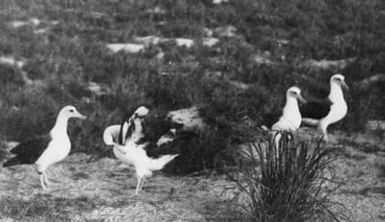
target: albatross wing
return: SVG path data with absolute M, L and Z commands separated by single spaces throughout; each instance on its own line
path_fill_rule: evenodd
M 24 141 L 19 144 L 10 151 L 11 153 L 16 154 L 16 156 L 7 161 L 3 166 L 5 167 L 14 165 L 19 164 L 33 164 L 38 159 L 48 146 L 48 145 L 51 141 L 51 137 L 48 135 L 44 136 L 42 136 Z
M 304 118 L 321 119 L 325 117 L 329 114 L 332 103 L 328 98 L 321 100 L 314 100 L 300 106 L 300 111 L 303 119 Z

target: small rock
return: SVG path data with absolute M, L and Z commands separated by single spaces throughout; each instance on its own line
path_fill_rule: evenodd
M 149 35 L 151 36 L 138 37 L 134 37 L 133 40 L 138 43 L 141 43 L 147 46 L 152 45 L 158 45 L 160 42 L 165 41 L 164 39 L 153 35 Z
M 17 68 L 22 69 L 26 62 L 25 63 L 25 59 L 17 60 L 13 57 L 1 56 L 0 59 L 0 64 L 8 65 L 12 66 L 16 66 Z
M 253 60 L 258 64 L 263 64 L 272 65 L 276 63 L 274 62 L 273 61 L 269 59 L 269 53 L 264 53 L 262 54 L 258 54 L 254 55 Z
M 32 25 L 37 26 L 41 23 L 39 19 L 35 18 L 31 18 L 29 21 Z
M 187 48 L 191 48 L 194 44 L 194 40 L 185 38 L 176 38 L 175 41 L 178 47 L 179 46 L 183 46 Z
M 236 34 L 237 30 L 237 28 L 231 25 L 227 25 L 229 26 L 219 27 L 214 30 L 217 35 L 221 37 L 237 37 L 238 35 Z
M 132 53 L 134 54 L 136 53 L 143 52 L 145 48 L 145 45 L 143 44 L 124 43 L 116 43 L 114 44 L 107 44 L 107 48 L 111 50 L 114 53 L 118 53 L 116 52 L 123 51 L 128 53 Z
M 150 14 L 165 14 L 166 12 L 166 11 L 158 6 L 157 6 L 154 8 L 146 10 L 147 13 Z
M 229 0 L 213 0 L 213 2 L 211 3 L 216 4 L 220 4 L 229 2 Z
M 203 27 L 203 32 L 205 36 L 210 37 L 214 34 L 214 31 L 210 29 L 205 27 L 204 29 Z
M 51 21 L 50 24 L 56 26 L 54 25 L 58 25 L 60 22 L 55 20 L 53 21 Z
M 167 21 L 160 21 L 155 24 L 158 24 L 159 26 L 163 26 L 167 25 Z
M 306 68 L 308 68 L 315 71 L 330 70 L 340 70 L 345 68 L 349 65 L 356 61 L 357 59 L 356 57 L 352 57 L 352 58 L 343 59 L 339 60 L 328 60 L 322 59 L 324 60 L 318 60 L 310 59 L 305 61 L 300 64 L 299 63 L 299 67 Z
M 202 43 L 203 46 L 212 47 L 218 43 L 219 43 L 219 39 L 217 38 L 203 38 Z
M 234 80 L 228 80 L 228 81 L 232 86 L 241 90 L 247 90 L 251 88 L 252 86 L 252 84 L 248 84 L 240 81 Z
M 94 12 L 90 12 L 89 16 L 92 18 L 96 19 L 100 19 L 106 16 L 105 14 L 101 12 L 93 11 Z
M 34 30 L 34 34 L 42 34 L 47 33 L 49 29 L 47 28 L 42 28 L 40 29 Z
M 108 94 L 110 90 L 109 89 L 107 86 L 100 83 L 92 82 L 93 81 L 89 82 L 88 83 L 87 89 L 91 91 L 93 93 L 99 96 L 103 95 Z
M 14 21 L 9 23 L 11 27 L 12 26 L 14 28 L 18 28 L 24 26 L 28 24 L 28 22 L 24 21 Z
M 155 58 L 158 60 L 163 60 L 165 56 L 165 53 L 161 50 L 156 54 Z
M 289 40 L 282 39 L 278 39 L 277 42 L 279 47 L 281 47 L 285 45 L 289 44 Z
M 23 26 L 30 25 L 34 26 L 38 26 L 41 22 L 39 19 L 35 18 L 31 18 L 31 19 L 24 21 L 14 21 L 9 23 L 11 27 L 15 28 L 19 28 Z
M 385 131 L 385 121 L 383 120 L 368 120 L 365 126 L 367 131 L 374 131 L 378 130 Z

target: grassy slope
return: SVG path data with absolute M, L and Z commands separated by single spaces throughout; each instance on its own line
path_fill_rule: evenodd
M 28 62 L 24 69 L 32 80 L 41 80 L 43 85 L 31 86 L 24 85 L 18 69 L 0 64 L 0 139 L 14 140 L 48 131 L 59 108 L 66 104 L 75 104 L 81 112 L 90 116 L 86 122 L 71 121 L 70 129 L 75 151 L 92 152 L 103 149 L 101 134 L 105 126 L 119 122 L 124 111 L 133 109 L 138 103 L 148 103 L 160 110 L 174 109 L 200 103 L 210 104 L 214 121 L 225 134 L 246 140 L 261 114 L 277 110 L 281 106 L 283 93 L 288 86 L 298 83 L 308 95 L 313 88 L 318 96 L 327 91 L 327 79 L 333 72 L 316 72 L 300 68 L 298 64 L 307 59 L 341 59 L 357 55 L 358 61 L 343 70 L 338 70 L 346 75 L 348 83 L 353 83 L 372 74 L 384 72 L 384 7 L 380 1 L 368 1 L 346 0 L 337 2 L 331 1 L 262 1 L 242 0 L 232 1 L 228 4 L 213 6 L 208 1 L 169 0 L 127 1 L 29 0 L 2 0 L 0 4 L 0 54 L 17 58 L 25 58 Z M 38 187 L 36 175 L 30 174 L 27 179 L 16 177 L 31 171 L 29 167 L 19 169 L 14 179 L 10 180 L 14 171 L 2 171 L 1 187 L 16 188 L 10 194 L 8 189 L 1 191 L 1 216 L 19 219 L 29 215 L 35 221 L 56 219 L 65 221 L 69 218 L 102 218 L 119 205 L 120 211 L 112 214 L 118 217 L 129 218 L 138 211 L 145 214 L 161 209 L 169 209 L 179 203 L 162 199 L 154 209 L 150 197 L 139 203 L 118 197 L 127 190 L 127 184 L 118 179 L 120 186 L 110 182 L 100 183 L 100 178 L 88 182 L 89 177 L 108 176 L 107 171 L 97 174 L 79 161 L 70 159 L 52 170 L 59 170 L 59 176 L 75 165 L 84 171 L 73 170 L 63 179 L 74 187 L 70 197 L 64 197 L 71 188 L 63 187 L 64 192 L 53 194 L 41 194 Z M 380 151 L 368 155 L 359 150 L 363 144 L 353 144 L 354 149 L 338 167 L 343 178 L 347 181 L 345 193 L 336 195 L 336 199 L 344 202 L 352 212 L 359 206 L 361 214 L 352 216 L 360 219 L 381 220 L 381 203 L 384 191 L 379 183 L 384 177 L 375 173 L 382 169 Z M 212 49 L 197 45 L 190 49 L 169 44 L 153 47 L 141 54 L 110 53 L 105 47 L 105 43 L 118 42 L 131 42 L 133 36 L 156 35 L 163 37 L 184 37 L 198 40 L 204 36 L 203 27 L 213 29 L 231 24 L 238 29 L 236 38 L 220 37 L 220 43 Z M 183 200 L 191 198 L 200 190 L 200 197 L 177 207 L 190 210 L 185 217 L 199 220 L 203 217 L 208 220 L 218 212 L 216 201 L 221 190 L 209 191 L 213 184 L 189 187 L 191 178 L 181 178 L 178 197 Z M 368 92 L 351 91 L 348 97 L 351 106 L 349 115 L 342 125 L 344 129 L 353 129 L 370 117 L 383 118 L 384 103 L 373 102 L 384 97 L 384 87 L 380 86 Z M 111 90 L 108 96 L 100 97 L 85 89 L 89 80 L 105 84 Z M 253 86 L 246 90 L 235 88 L 224 82 L 209 77 L 219 71 L 227 78 L 244 82 Z M 32 16 L 45 21 L 37 27 L 27 26 L 15 29 L 7 23 L 16 20 L 29 20 Z M 253 56 L 265 51 L 271 52 L 269 58 L 279 65 L 266 65 L 253 62 Z M 165 14 L 159 16 L 145 11 L 157 6 L 165 9 Z M 108 190 L 100 198 L 93 188 L 95 180 L 101 190 Z M 50 26 L 48 33 L 36 35 L 33 30 Z M 93 213 L 87 202 L 107 210 Z M 95 169 L 116 169 L 105 165 L 97 161 Z M 160 49 L 166 54 L 162 62 L 155 58 Z M 277 42 L 280 38 L 289 40 L 289 44 L 280 47 Z M 164 221 L 175 219 L 175 214 L 164 213 Z M 86 196 L 79 192 L 80 187 L 93 193 Z M 15 187 L 8 181 L 26 181 Z M 58 25 L 49 25 L 50 21 L 59 21 Z M 368 205 L 374 212 L 364 212 Z M 127 215 L 121 215 L 121 211 L 129 211 Z M 190 192 L 186 198 L 184 192 Z M 366 166 L 359 169 L 353 167 Z
M 227 134 L 245 139 L 245 127 L 238 122 L 246 116 L 258 123 L 260 114 L 278 110 L 282 103 L 282 95 L 285 89 L 294 83 L 304 87 L 305 94 L 314 89 L 316 95 L 322 95 L 327 89 L 327 79 L 333 72 L 315 73 L 297 66 L 306 59 L 341 59 L 357 55 L 358 61 L 340 72 L 346 74 L 349 83 L 384 70 L 383 62 L 385 41 L 382 37 L 385 29 L 381 26 L 384 17 L 380 1 L 365 1 L 345 0 L 337 4 L 326 1 L 277 1 L 273 4 L 263 1 L 243 0 L 215 6 L 204 0 L 191 2 L 186 0 L 150 1 L 47 1 L 43 0 L 25 1 L 7 1 L 1 1 L 0 55 L 27 59 L 27 64 L 24 68 L 30 79 L 43 81 L 44 87 L 35 87 L 23 85 L 18 69 L 1 65 L 0 88 L 0 122 L 4 123 L 0 132 L 7 140 L 15 140 L 48 130 L 59 108 L 66 104 L 74 104 L 90 117 L 86 123 L 72 122 L 75 150 L 92 152 L 102 148 L 100 137 L 103 128 L 108 124 L 118 122 L 123 112 L 132 109 L 139 103 L 151 104 L 157 109 L 173 109 L 199 103 L 208 103 L 212 108 L 212 115 L 218 124 L 227 129 Z M 183 37 L 198 40 L 204 36 L 203 27 L 213 29 L 231 24 L 237 28 L 237 38 L 221 37 L 218 45 L 213 48 L 204 47 L 199 44 L 190 49 L 169 44 L 153 47 L 140 54 L 111 53 L 105 48 L 105 43 L 132 42 L 133 36 L 154 35 L 165 37 Z M 375 108 L 382 109 L 384 105 L 372 102 L 384 95 L 381 88 L 374 89 L 371 99 L 367 99 L 368 93 L 352 91 L 348 101 L 353 105 L 362 104 L 357 108 L 352 106 L 350 115 L 343 125 L 350 129 L 357 126 L 356 118 L 365 120 L 368 116 L 379 115 Z M 251 88 L 242 90 L 220 81 L 207 77 L 218 71 L 227 78 L 251 84 Z M 85 88 L 89 81 L 106 84 L 110 93 L 106 96 L 97 96 Z M 36 27 L 29 25 L 15 29 L 7 23 L 16 20 L 27 20 L 33 17 L 43 21 Z M 253 55 L 269 51 L 270 57 L 278 65 L 266 65 L 253 62 Z M 165 14 L 154 14 L 146 11 L 157 6 L 165 10 Z M 154 57 L 161 49 L 165 54 L 164 59 L 160 61 Z M 48 33 L 34 34 L 35 30 L 48 27 Z M 288 44 L 281 47 L 276 42 L 281 39 L 289 40 Z M 50 25 L 50 21 L 59 21 L 58 25 Z M 370 109 L 361 109 L 369 105 Z

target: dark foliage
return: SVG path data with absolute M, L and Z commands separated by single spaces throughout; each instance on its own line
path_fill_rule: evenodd
M 33 33 L 37 27 L 23 27 L 15 29 L 7 25 L 1 27 L 0 55 L 27 60 L 24 70 L 32 80 L 42 82 L 42 88 L 24 84 L 19 68 L 1 63 L 0 90 L 0 134 L 7 140 L 21 140 L 48 132 L 57 113 L 63 105 L 72 104 L 89 117 L 85 122 L 71 121 L 69 129 L 74 152 L 98 153 L 105 150 L 101 136 L 105 127 L 114 124 L 119 124 L 124 113 L 143 103 L 149 104 L 154 112 L 164 112 L 203 103 L 208 104 L 207 121 L 209 128 L 207 134 L 197 136 L 198 143 L 192 145 L 205 161 L 196 169 L 211 166 L 214 153 L 236 143 L 248 142 L 254 135 L 256 126 L 262 122 L 261 116 L 280 111 L 285 90 L 295 84 L 303 88 L 304 93 L 316 97 L 324 96 L 328 89 L 328 79 L 335 71 L 344 74 L 352 90 L 347 95 L 349 110 L 347 117 L 331 129 L 339 127 L 345 130 L 360 130 L 368 118 L 383 119 L 383 85 L 377 85 L 364 92 L 356 90 L 355 83 L 375 73 L 384 73 L 384 43 L 383 12 L 381 1 L 342 1 L 337 3 L 330 1 L 265 1 L 241 0 L 213 6 L 212 1 L 159 0 L 139 1 L 70 1 L 46 0 L 26 2 L 5 0 L 0 3 L 7 13 L 0 14 L 3 24 L 19 19 L 39 18 L 43 21 L 38 27 L 48 28 L 47 33 L 39 35 Z M 134 36 L 153 35 L 170 38 L 178 37 L 190 38 L 197 43 L 191 48 L 180 47 L 173 42 L 150 46 L 144 53 L 132 54 L 120 52 L 115 54 L 105 48 L 106 43 L 133 42 Z M 316 71 L 298 66 L 307 59 L 337 60 L 355 56 L 357 61 L 340 70 Z M 212 30 L 212 35 L 221 41 L 213 47 L 206 47 L 201 44 L 201 39 L 208 36 L 204 28 Z M 104 85 L 109 89 L 101 96 L 87 88 L 89 80 Z M 229 37 L 217 30 L 230 25 L 236 27 L 235 36 Z M 255 55 L 266 55 L 272 64 L 255 62 Z M 247 87 L 237 87 L 235 83 L 244 83 Z M 58 21 L 58 25 L 48 25 L 51 21 Z M 162 12 L 148 12 L 157 8 Z M 286 39 L 285 45 L 277 43 Z

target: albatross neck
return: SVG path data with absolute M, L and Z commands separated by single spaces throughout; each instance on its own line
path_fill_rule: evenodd
M 298 102 L 296 98 L 289 96 L 287 96 L 286 101 L 285 108 L 284 106 L 283 112 L 283 116 L 288 117 L 293 115 L 299 115 L 300 113 L 298 105 Z
M 67 135 L 67 131 L 68 117 L 65 117 L 59 114 L 56 120 L 56 122 L 54 126 L 50 132 L 50 133 L 52 137 L 59 136 Z
M 143 132 L 143 130 L 142 121 L 138 119 L 135 119 L 133 122 L 134 125 L 135 123 L 135 129 L 130 138 L 128 139 L 135 142 L 136 142 L 143 138 L 144 137 Z
M 327 97 L 331 100 L 330 101 L 334 103 L 344 101 L 343 91 L 342 90 L 341 86 L 337 83 L 331 82 L 330 87 L 331 87 L 329 96 Z

